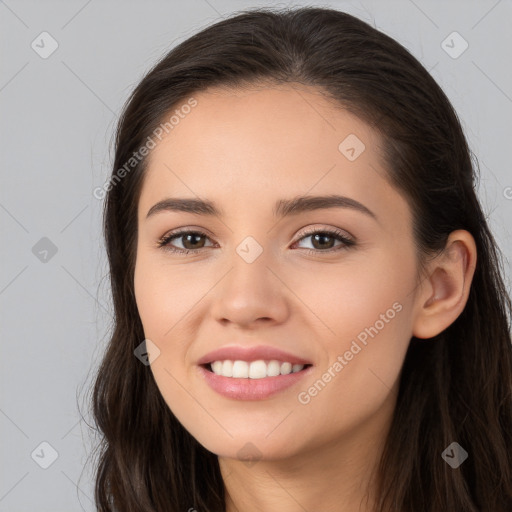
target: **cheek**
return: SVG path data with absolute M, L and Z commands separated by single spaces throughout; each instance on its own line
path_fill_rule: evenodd
M 412 334 L 413 291 L 415 284 L 416 268 L 412 250 L 408 257 L 397 258 L 397 253 L 390 250 L 370 259 L 363 264 L 359 259 L 352 269 L 347 265 L 335 272 L 332 268 L 314 276 L 314 287 L 310 287 L 306 296 L 307 283 L 303 282 L 303 288 L 297 295 L 308 297 L 307 303 L 326 328 L 320 326 L 318 332 L 324 334 L 318 338 L 326 355 L 313 379 L 303 387 L 304 394 L 301 403 L 310 402 L 311 410 L 319 414 L 330 403 L 343 403 L 342 416 L 346 419 L 357 420 L 376 410 L 386 399 L 397 381 Z
M 379 314 L 359 312 L 359 318 L 344 317 L 351 320 L 343 322 L 341 318 L 335 327 L 341 335 L 329 348 L 329 362 L 320 367 L 312 379 L 301 387 L 297 399 L 301 405 L 303 425 L 313 430 L 320 429 L 325 433 L 324 439 L 338 437 L 342 431 L 346 433 L 358 428 L 377 414 L 386 410 L 391 414 L 403 362 L 410 338 L 409 316 L 412 310 L 409 304 L 394 302 L 390 309 L 379 308 L 377 304 L 369 305 Z
M 339 321 L 332 324 L 339 337 L 327 347 L 329 361 L 319 366 L 313 378 L 305 382 L 297 392 L 297 400 L 296 428 L 322 433 L 323 441 L 333 441 L 342 435 L 357 431 L 372 423 L 372 419 L 390 417 L 393 412 L 401 369 L 410 338 L 409 316 L 411 309 L 408 304 L 395 302 L 386 310 L 387 300 L 379 301 L 375 298 L 365 303 L 366 307 L 361 310 L 352 305 L 338 315 Z M 379 315 L 384 314 L 384 321 Z
M 134 288 L 137 307 L 144 331 L 145 338 L 150 340 L 158 347 L 159 353 L 149 366 L 162 397 L 172 411 L 180 411 L 187 408 L 184 393 L 178 383 L 185 382 L 182 362 L 186 348 L 179 345 L 180 318 L 184 317 L 186 300 L 184 300 L 185 289 L 179 279 L 179 274 L 167 271 L 142 255 L 137 260 L 134 277 Z
M 135 268 L 134 283 L 135 297 L 138 310 L 144 329 L 145 335 L 149 338 L 153 337 L 165 345 L 167 340 L 175 339 L 175 332 L 197 302 L 207 291 L 207 284 L 193 273 L 192 266 L 178 270 L 176 266 L 170 266 L 159 261 L 141 256 Z
M 298 276 L 289 275 L 287 281 L 300 298 L 305 298 L 304 302 L 313 315 L 308 314 L 304 317 L 320 320 L 317 330 L 332 356 L 332 348 L 343 351 L 348 349 L 352 340 L 358 337 L 362 343 L 372 335 L 387 340 L 389 349 L 396 342 L 403 343 L 404 338 L 408 341 L 410 313 L 415 283 L 416 267 L 412 252 L 406 256 L 398 257 L 398 252 L 390 248 L 362 256 L 353 257 L 338 265 L 327 265 L 320 267 L 314 272 L 305 272 Z
M 152 341 L 159 349 L 159 354 L 150 367 L 163 397 L 173 411 L 186 407 L 187 394 L 182 387 L 187 385 L 186 361 L 191 342 L 196 336 L 196 329 L 200 325 L 196 310 L 199 301 L 208 291 L 209 284 L 199 277 L 198 272 L 193 270 L 193 265 L 186 265 L 178 270 L 176 266 L 171 266 L 141 254 L 135 267 L 134 284 L 136 302 L 146 338 Z

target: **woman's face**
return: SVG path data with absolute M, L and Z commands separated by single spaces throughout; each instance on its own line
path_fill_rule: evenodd
M 417 264 L 410 209 L 400 194 L 387 181 L 379 156 L 379 137 L 362 121 L 326 100 L 314 88 L 285 86 L 242 91 L 213 90 L 195 95 L 196 103 L 153 149 L 138 208 L 138 242 L 134 284 L 137 304 L 146 337 L 160 350 L 150 367 L 165 402 L 186 429 L 206 448 L 222 457 L 279 459 L 340 442 L 358 432 L 370 439 L 387 425 L 393 411 L 400 370 L 413 331 L 417 276 Z M 161 207 L 148 214 L 154 205 L 169 198 L 209 202 L 191 211 Z M 312 197 L 340 196 L 346 198 L 327 204 Z M 184 232 L 158 247 L 159 240 L 179 230 Z M 289 207 L 290 202 L 302 196 L 310 199 Z M 226 375 L 212 373 L 207 363 L 215 361 L 214 369 Z M 309 367 L 291 366 L 285 363 L 308 363 Z M 226 348 L 226 354 L 208 354 Z

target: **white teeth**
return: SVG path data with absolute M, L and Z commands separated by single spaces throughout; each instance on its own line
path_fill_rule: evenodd
M 233 361 L 227 360 L 220 364 L 222 364 L 222 375 L 229 377 L 233 377 Z
M 281 365 L 279 361 L 273 360 L 271 360 L 267 366 L 266 373 L 267 371 L 267 376 L 276 376 L 280 375 L 280 369 Z
M 286 362 L 281 365 L 281 374 L 285 375 L 291 373 L 292 368 L 292 364 L 287 362 Z
M 217 374 L 221 374 L 222 372 L 223 362 L 221 361 L 216 361 L 211 364 L 212 371 Z
M 252 379 L 258 379 L 263 378 L 267 376 L 267 366 L 264 361 L 260 360 L 250 362 L 249 368 L 249 372 L 248 376 Z
M 292 364 L 289 362 L 282 362 L 275 360 L 266 361 L 262 360 L 258 360 L 250 362 L 239 360 L 225 360 L 223 361 L 215 361 L 211 363 L 211 369 L 214 373 L 226 377 L 258 379 L 268 377 L 274 377 L 280 375 L 285 375 L 300 371 L 305 367 L 301 364 Z
M 233 368 L 232 377 L 235 378 L 247 378 L 249 375 L 249 365 L 246 361 L 237 360 L 233 362 Z

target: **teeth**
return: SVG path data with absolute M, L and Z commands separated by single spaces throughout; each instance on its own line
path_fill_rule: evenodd
M 216 361 L 212 363 L 211 364 L 211 368 L 214 373 L 219 374 L 223 373 L 223 362 L 221 361 Z
M 283 362 L 276 360 L 265 361 L 259 360 L 248 362 L 240 360 L 227 360 L 223 361 L 213 361 L 210 366 L 213 373 L 226 377 L 258 379 L 268 377 L 274 377 L 280 375 L 285 375 L 301 371 L 305 366 L 301 364 L 292 364 L 289 362 Z
M 222 375 L 229 377 L 233 377 L 233 362 L 229 360 L 227 360 L 223 362 L 219 362 L 221 363 L 221 367 Z
M 267 376 L 276 376 L 280 375 L 280 371 L 281 365 L 279 361 L 273 360 L 272 359 L 267 366 L 266 373 L 267 371 Z
M 292 369 L 292 364 L 286 362 L 281 365 L 281 374 L 285 375 L 291 373 Z
M 248 367 L 248 377 L 252 379 L 256 379 L 263 378 L 267 376 L 267 366 L 265 362 L 261 360 L 251 362 L 248 366 L 245 362 L 243 364 Z M 236 363 L 242 363 L 242 361 L 236 361 Z
M 247 378 L 249 375 L 249 365 L 244 361 L 237 360 L 233 362 L 233 368 L 232 377 L 235 378 Z

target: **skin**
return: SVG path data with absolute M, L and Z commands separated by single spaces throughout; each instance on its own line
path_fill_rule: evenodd
M 138 206 L 138 241 L 134 282 L 137 305 L 146 336 L 161 352 L 150 366 L 165 401 L 184 427 L 207 449 L 217 454 L 226 489 L 228 511 L 295 510 L 371 511 L 375 484 L 370 478 L 382 450 L 395 406 L 401 368 L 411 336 L 430 338 L 455 321 L 466 303 L 476 258 L 475 242 L 467 231 L 456 231 L 450 236 L 445 253 L 430 261 L 425 274 L 420 275 L 417 252 L 413 239 L 411 211 L 404 197 L 388 183 L 379 153 L 382 143 L 377 133 L 353 115 L 329 101 L 312 87 L 290 85 L 239 90 L 214 89 L 194 95 L 198 104 L 152 151 Z M 215 348 L 230 345 L 272 345 L 312 361 L 314 373 L 272 398 L 254 401 L 231 400 L 215 393 L 198 375 L 197 359 Z M 371 210 L 377 218 L 349 208 L 321 209 L 276 220 L 271 213 L 275 201 L 302 195 L 327 195 L 335 193 L 357 200 Z M 402 309 L 305 405 L 297 398 L 324 375 L 364 329 L 374 325 L 397 302 Z M 225 212 L 222 218 L 168 210 L 145 219 L 152 205 L 167 197 L 203 198 L 213 201 Z M 199 247 L 194 254 L 175 254 L 157 246 L 158 239 L 178 228 L 193 228 L 207 234 L 191 245 L 181 236 L 170 242 L 176 247 Z M 335 239 L 314 245 L 313 236 L 302 237 L 306 228 L 339 229 L 357 242 L 348 248 Z M 241 258 L 235 248 L 249 235 L 264 249 L 252 264 Z M 352 162 L 337 147 L 351 133 L 365 143 L 365 150 Z M 258 459 L 249 464 L 238 453 L 244 446 Z M 325 249 L 341 247 L 340 251 L 325 253 Z

